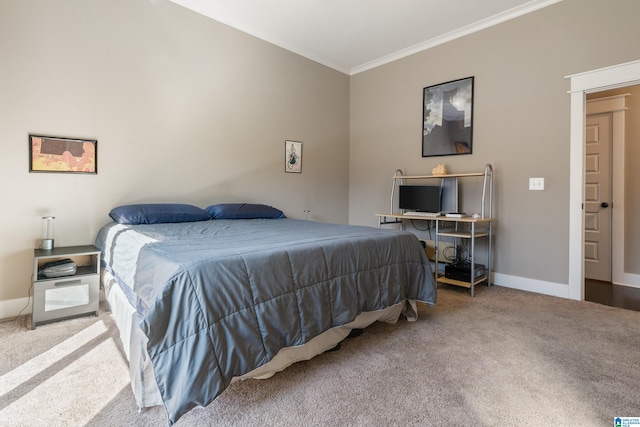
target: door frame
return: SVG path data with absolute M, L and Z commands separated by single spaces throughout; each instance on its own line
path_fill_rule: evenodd
M 586 94 L 600 91 L 628 86 L 640 83 L 640 60 L 607 67 L 564 77 L 570 80 L 570 101 L 571 105 L 570 116 L 570 185 L 569 208 L 569 261 L 568 284 L 568 298 L 578 300 L 584 300 L 584 212 L 582 208 L 584 200 L 585 151 L 584 147 L 586 114 Z

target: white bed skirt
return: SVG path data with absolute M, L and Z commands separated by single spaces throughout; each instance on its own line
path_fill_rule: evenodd
M 108 272 L 102 270 L 102 280 L 107 300 L 110 305 L 112 314 L 118 327 L 126 356 L 129 361 L 131 384 L 137 405 L 142 409 L 153 406 L 163 405 L 155 379 L 151 362 L 146 351 L 147 339 L 139 327 L 141 319 L 135 308 L 130 305 L 125 295 L 113 278 Z M 377 321 L 395 324 L 402 314 L 410 321 L 415 321 L 417 317 L 416 301 L 412 300 L 406 300 L 382 310 L 362 313 L 353 321 L 348 324 L 330 329 L 301 346 L 283 348 L 270 362 L 240 377 L 235 377 L 233 381 L 249 379 L 266 379 L 296 362 L 310 359 L 334 347 L 348 336 L 352 329 L 361 329 Z

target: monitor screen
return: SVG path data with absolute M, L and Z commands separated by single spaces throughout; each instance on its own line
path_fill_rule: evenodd
M 399 208 L 401 209 L 414 211 L 437 212 L 441 212 L 441 194 L 439 186 L 400 185 L 399 190 Z

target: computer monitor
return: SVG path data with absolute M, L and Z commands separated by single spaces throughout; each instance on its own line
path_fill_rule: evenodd
M 441 212 L 441 192 L 439 186 L 404 185 L 399 185 L 399 208 L 401 209 L 413 211 L 436 212 Z

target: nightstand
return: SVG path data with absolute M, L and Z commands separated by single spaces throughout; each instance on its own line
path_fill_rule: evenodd
M 93 245 L 61 247 L 50 250 L 34 249 L 33 285 L 33 300 L 32 329 L 41 324 L 92 313 L 98 316 L 100 272 L 100 250 Z M 69 258 L 76 263 L 77 269 L 74 275 L 52 278 L 48 278 L 38 273 L 39 267 L 48 262 L 59 260 Z

